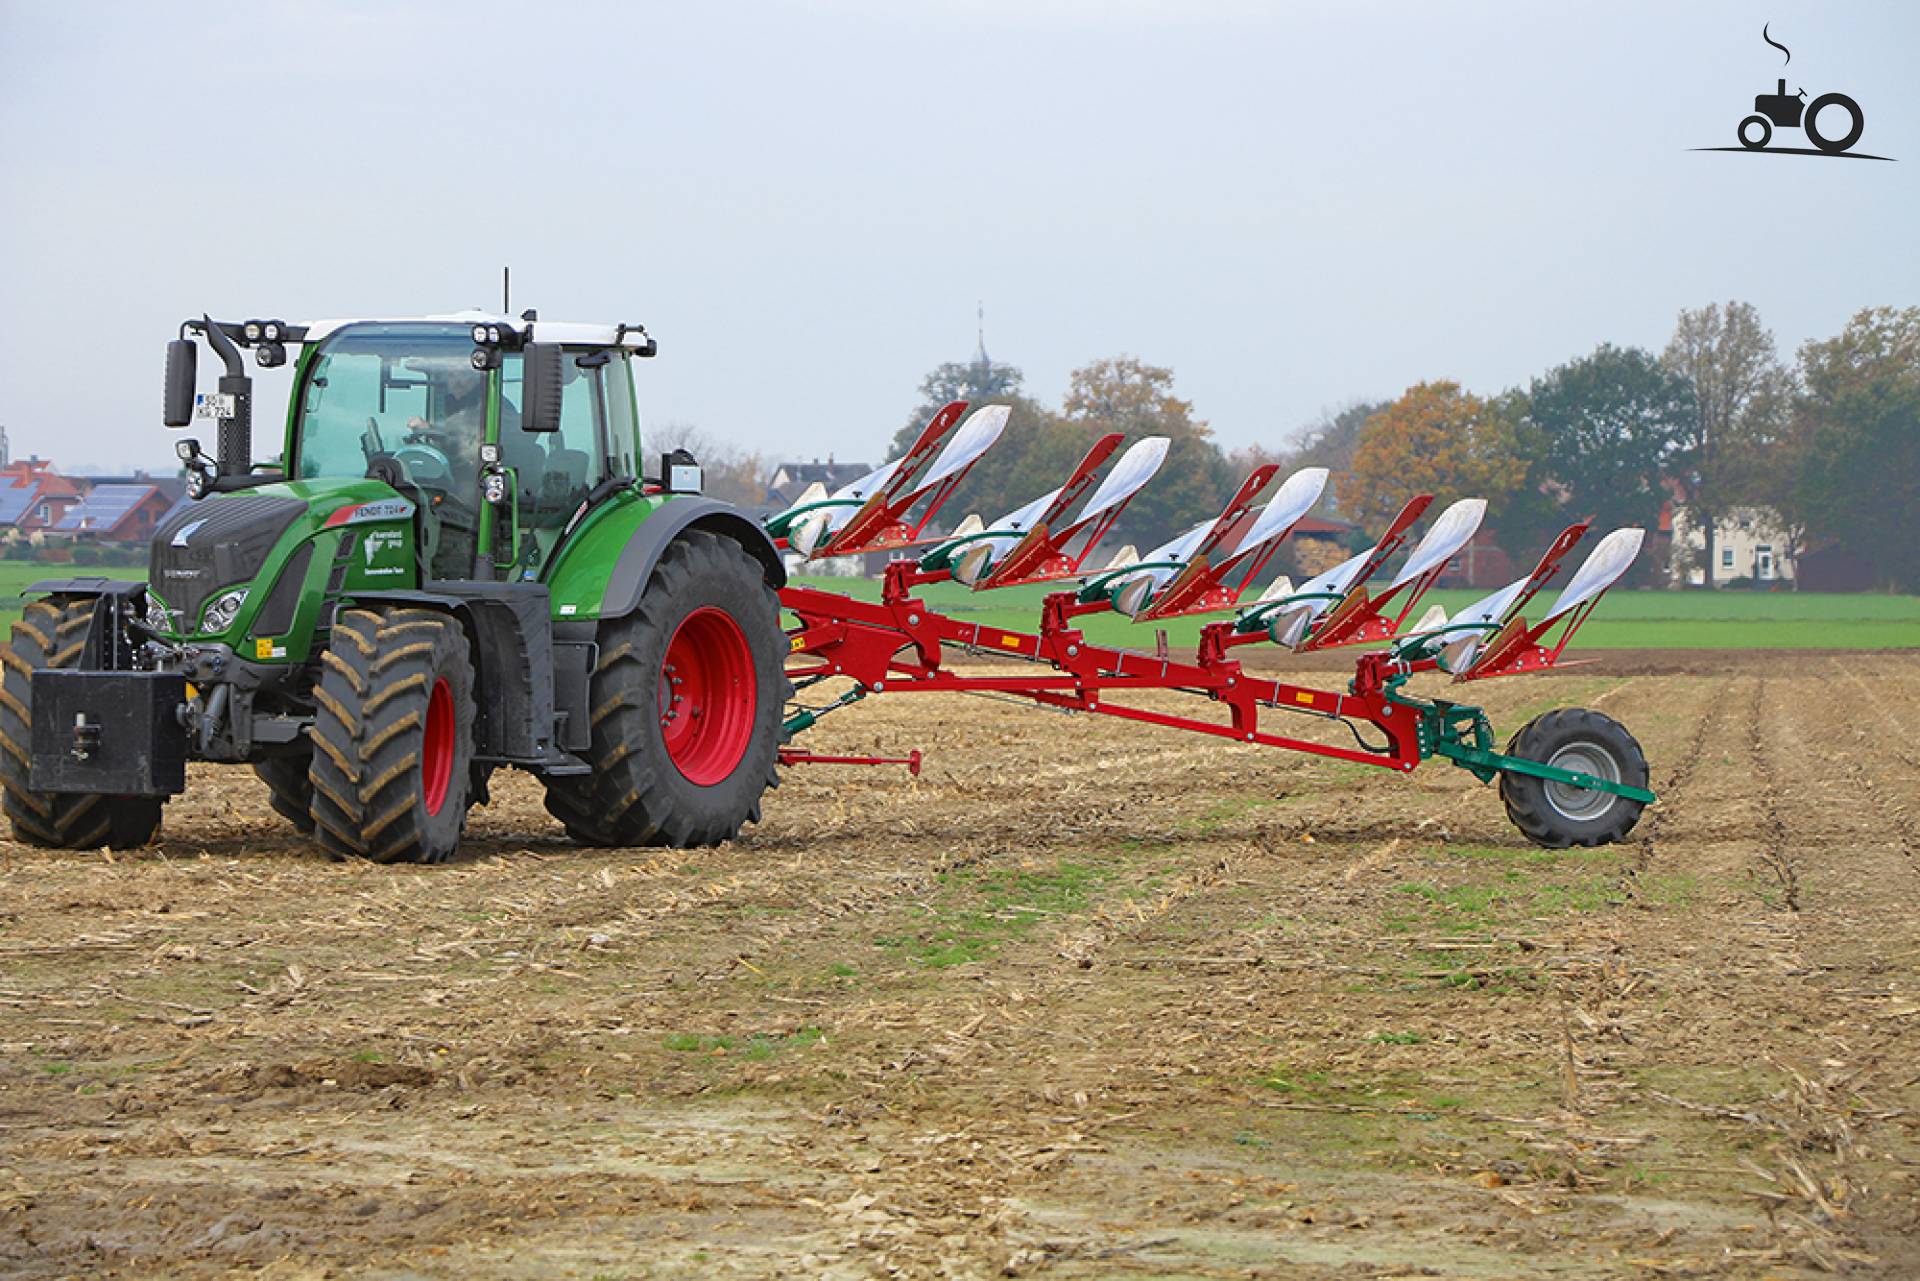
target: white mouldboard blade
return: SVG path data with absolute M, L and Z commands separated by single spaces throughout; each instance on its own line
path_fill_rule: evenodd
M 988 541 L 984 540 L 970 546 L 952 559 L 950 566 L 950 572 L 955 580 L 969 586 L 978 581 L 990 564 L 994 549 Z
M 811 556 L 814 550 L 825 542 L 829 534 L 835 509 L 821 509 L 804 516 L 790 527 L 787 537 L 790 548 L 804 556 Z
M 1390 585 L 1390 590 L 1412 582 L 1447 562 L 1474 536 L 1483 520 L 1487 503 L 1482 498 L 1465 498 L 1455 502 L 1443 512 L 1416 547 Z
M 1113 468 L 1103 479 L 1074 524 L 1084 524 L 1117 504 L 1127 500 L 1154 476 L 1164 461 L 1170 446 L 1170 437 L 1151 436 L 1142 439 L 1127 449 Z
M 1373 548 L 1356 555 L 1300 585 L 1296 595 L 1321 594 L 1344 595 L 1353 585 L 1353 581 L 1373 554 Z M 1331 607 L 1324 602 L 1314 602 L 1317 609 L 1323 610 Z
M 1145 607 L 1157 584 L 1155 575 L 1150 572 L 1126 580 L 1112 597 L 1114 609 L 1129 617 L 1137 617 Z
M 1212 521 L 1203 521 L 1148 552 L 1142 559 L 1148 563 L 1170 561 L 1184 563 L 1198 547 L 1212 527 Z
M 1025 534 L 1033 524 L 1051 505 L 1060 492 L 1058 487 L 998 519 L 991 528 L 997 532 L 1013 532 Z
M 916 492 L 923 492 L 962 470 L 979 458 L 998 439 L 1005 427 L 1011 410 L 1008 405 L 982 407 L 971 414 L 926 473 L 913 481 Z
M 1281 600 L 1293 594 L 1294 589 L 1290 577 L 1283 574 L 1275 579 L 1260 595 L 1254 603 L 1261 604 Z
M 1311 467 L 1302 469 L 1290 475 L 1256 519 L 1233 553 L 1237 557 L 1283 535 L 1307 513 L 1321 497 L 1329 476 L 1328 468 Z
M 895 459 L 844 486 L 833 494 L 833 498 L 863 500 L 884 487 L 898 469 L 903 459 Z
M 1551 622 L 1579 607 L 1605 591 L 1630 568 L 1644 541 L 1644 530 L 1636 527 L 1625 527 L 1609 533 L 1594 549 L 1568 583 L 1544 621 Z

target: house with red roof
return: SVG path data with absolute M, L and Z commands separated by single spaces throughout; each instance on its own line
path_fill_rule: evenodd
M 107 483 L 94 486 L 80 502 L 69 508 L 59 522 L 48 531 L 58 535 L 78 535 L 101 541 L 118 542 L 145 542 L 170 510 L 174 503 L 160 486 L 146 483 Z
M 49 528 L 59 523 L 71 507 L 80 502 L 85 492 L 85 482 L 55 472 L 51 461 L 33 457 L 0 465 L 0 527 L 10 527 L 30 532 Z

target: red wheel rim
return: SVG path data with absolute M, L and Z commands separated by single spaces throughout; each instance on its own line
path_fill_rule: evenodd
M 423 798 L 428 815 L 437 815 L 445 804 L 450 787 L 454 755 L 455 711 L 448 681 L 443 677 L 435 681 L 428 702 L 421 760 Z
M 752 654 L 743 631 L 731 616 L 721 609 L 703 606 L 684 618 L 668 644 L 659 684 L 659 712 L 662 735 L 670 759 L 688 780 L 703 787 L 723 782 L 741 762 L 751 741 L 755 718 L 757 685 Z

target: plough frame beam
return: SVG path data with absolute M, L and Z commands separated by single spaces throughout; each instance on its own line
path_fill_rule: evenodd
M 1493 751 L 1491 727 L 1480 708 L 1442 700 L 1419 700 L 1400 691 L 1416 672 L 1439 670 L 1432 660 L 1408 661 L 1380 651 L 1361 654 L 1345 694 L 1248 674 L 1229 651 L 1265 636 L 1236 632 L 1231 620 L 1205 624 L 1193 662 L 1090 643 L 1072 621 L 1080 615 L 1106 610 L 1106 603 L 1079 601 L 1071 590 L 1046 595 L 1037 634 L 951 619 L 913 594 L 915 588 L 948 579 L 946 571 L 922 571 L 910 560 L 889 565 L 880 601 L 863 601 L 815 587 L 792 583 L 780 590 L 781 605 L 800 620 L 787 641 L 801 664 L 788 670 L 797 684 L 845 676 L 855 688 L 821 712 L 805 712 L 789 721 L 790 734 L 811 726 L 820 715 L 867 695 L 901 691 L 980 693 L 1022 697 L 1042 706 L 1119 718 L 1405 772 L 1438 755 L 1488 781 L 1502 773 L 1516 773 L 1651 803 L 1656 798 L 1647 789 Z M 1348 724 L 1359 745 L 1351 748 L 1274 733 L 1260 728 L 1261 710 L 1319 716 Z M 1226 705 L 1227 724 L 1111 701 L 1109 694 L 1170 689 Z M 941 662 L 947 648 L 1047 665 L 1053 671 L 1029 675 L 956 673 Z M 1360 736 L 1359 725 L 1371 726 L 1385 738 L 1377 747 Z M 807 763 L 809 755 L 789 748 L 788 763 Z

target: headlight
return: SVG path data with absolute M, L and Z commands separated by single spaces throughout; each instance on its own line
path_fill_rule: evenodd
M 205 608 L 202 617 L 202 632 L 210 634 L 225 632 L 233 623 L 248 594 L 245 587 L 224 592 L 215 597 Z
M 174 632 L 174 622 L 172 613 L 158 596 L 149 589 L 145 621 L 150 628 L 168 633 Z

